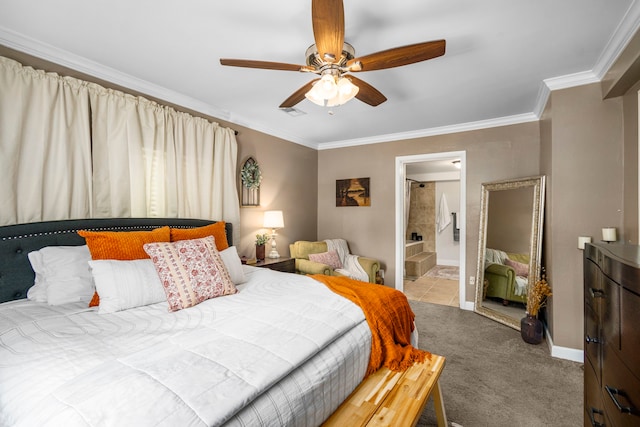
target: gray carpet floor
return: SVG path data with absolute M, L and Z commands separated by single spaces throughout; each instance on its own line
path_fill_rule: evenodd
M 527 344 L 521 339 L 520 332 L 474 313 L 453 307 L 414 301 L 409 301 L 416 316 L 416 323 L 419 333 L 419 347 L 446 357 L 446 364 L 440 380 L 441 388 L 449 425 L 455 427 L 515 427 L 577 427 L 583 425 L 583 364 L 550 357 L 546 342 L 536 345 Z M 431 398 L 417 425 L 423 427 L 437 425 Z

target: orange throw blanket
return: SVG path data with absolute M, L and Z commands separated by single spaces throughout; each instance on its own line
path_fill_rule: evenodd
M 410 340 L 415 316 L 408 303 L 406 296 L 401 292 L 391 288 L 380 285 L 363 282 L 340 276 L 329 276 L 316 274 L 309 276 L 324 284 L 332 291 L 348 299 L 359 306 L 363 311 L 372 334 L 371 354 L 366 376 L 376 372 L 380 367 L 384 366 L 393 371 L 401 371 L 407 369 L 416 362 L 422 362 L 427 358 L 431 359 L 431 353 L 413 347 Z

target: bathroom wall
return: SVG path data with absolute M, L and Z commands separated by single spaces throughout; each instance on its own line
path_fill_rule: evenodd
M 436 219 L 435 196 L 435 182 L 429 182 L 421 183 L 412 182 L 411 187 L 410 206 L 407 230 L 407 240 L 410 240 L 413 231 L 422 236 L 424 252 L 435 252 L 436 247 L 435 224 Z
M 436 236 L 437 265 L 460 266 L 460 241 L 454 241 L 453 231 L 454 227 L 453 217 L 451 217 L 451 223 L 441 232 L 435 232 Z M 443 194 L 444 195 L 450 212 L 458 214 L 458 226 L 460 226 L 460 181 L 436 181 L 435 203 L 439 203 Z

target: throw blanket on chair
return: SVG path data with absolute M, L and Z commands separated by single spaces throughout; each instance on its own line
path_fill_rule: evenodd
M 414 314 L 409 305 L 406 297 L 402 292 L 385 286 L 367 283 L 350 279 L 346 277 L 319 275 L 311 275 L 312 278 L 324 284 L 331 290 L 356 304 L 362 309 L 372 334 L 371 354 L 366 376 L 376 372 L 380 367 L 384 366 L 393 371 L 401 371 L 407 369 L 416 362 L 421 362 L 432 356 L 429 352 L 415 348 L 411 344 L 411 333 L 413 329 Z
M 350 254 L 346 240 L 342 239 L 325 239 L 328 249 L 328 251 L 335 250 L 337 253 L 343 268 L 335 270 L 338 272 L 353 279 L 368 282 L 369 280 L 369 275 L 360 264 L 358 261 L 358 256 Z

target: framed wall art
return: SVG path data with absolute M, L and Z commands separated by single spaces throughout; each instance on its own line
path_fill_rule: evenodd
M 356 178 L 336 180 L 336 207 L 355 206 L 371 206 L 370 187 L 370 178 Z
M 260 168 L 257 162 L 250 156 L 243 164 L 240 175 L 242 185 L 241 200 L 241 207 L 250 206 L 254 207 L 260 205 L 260 186 L 262 178 Z

